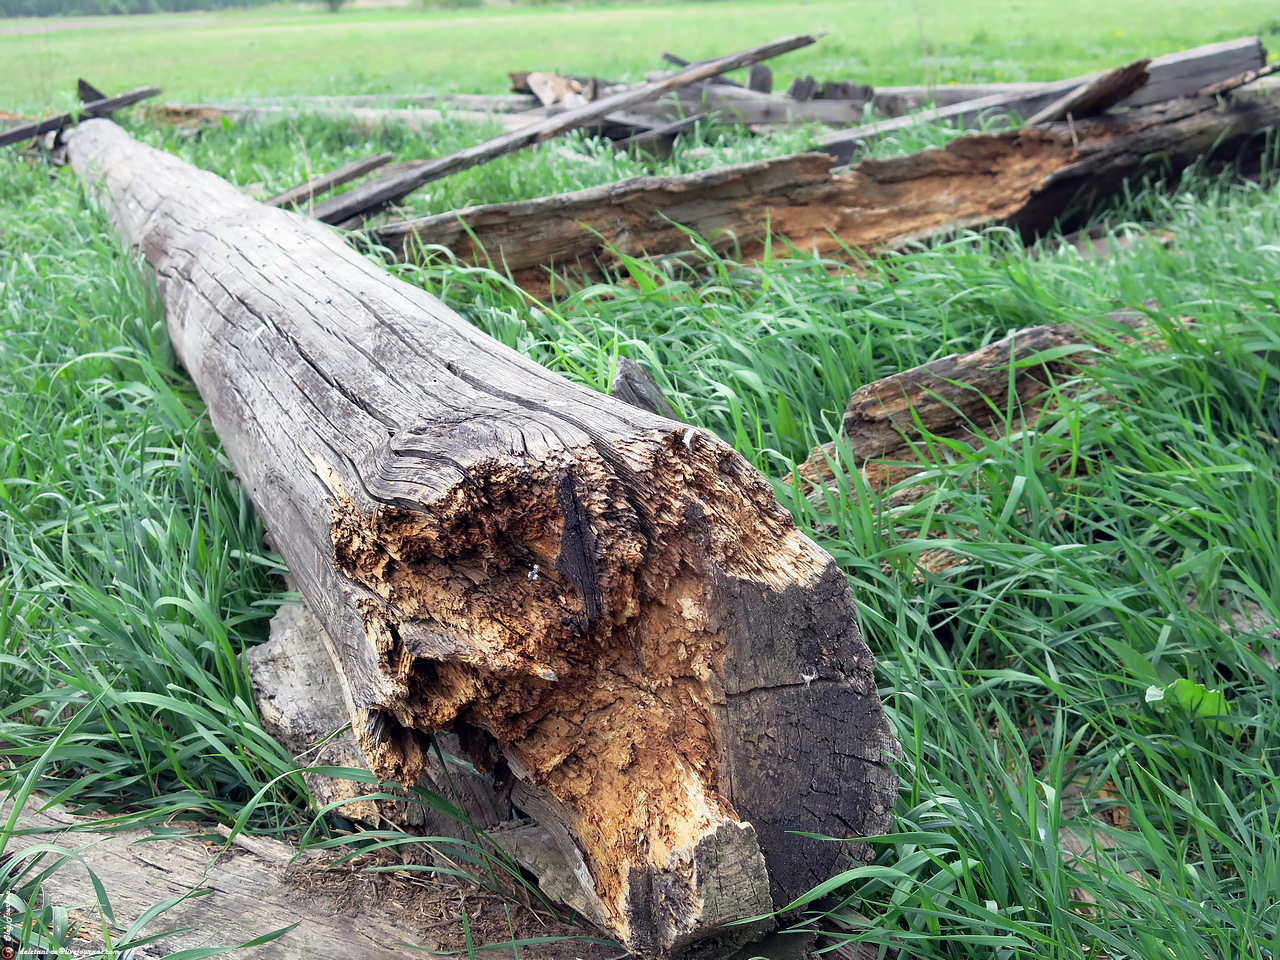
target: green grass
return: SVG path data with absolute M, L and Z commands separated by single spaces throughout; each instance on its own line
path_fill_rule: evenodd
M 888 0 L 645 2 L 502 7 L 452 11 L 405 8 L 346 10 L 334 15 L 308 7 L 110 18 L 58 18 L 45 21 L 0 21 L 0 108 L 67 106 L 79 75 L 110 92 L 155 83 L 176 101 L 275 94 L 438 91 L 501 92 L 509 70 L 544 69 L 630 80 L 659 67 L 663 49 L 691 58 L 717 55 L 793 33 L 828 32 L 818 45 L 773 62 L 780 85 L 803 73 L 876 84 L 901 84 L 1058 79 L 1215 40 L 1256 33 L 1274 36 L 1280 29 L 1274 5 L 1266 0 L 1216 0 L 1208 5 L 1182 0 L 1083 1 L 1067 5 L 997 0 L 920 0 L 915 6 Z
M 495 272 L 437 262 L 392 269 L 440 297 L 487 332 L 579 382 L 602 390 L 619 353 L 644 363 L 688 419 L 725 437 L 774 481 L 780 498 L 850 575 L 887 707 L 905 751 L 895 832 L 875 841 L 878 862 L 833 880 L 822 923 L 932 959 L 1274 958 L 1280 945 L 1279 748 L 1280 640 L 1269 634 L 1280 615 L 1280 204 L 1268 186 L 1193 176 L 1175 194 L 1138 190 L 1109 209 L 1111 220 L 1156 221 L 1177 235 L 1171 250 L 1151 242 L 1108 262 L 1087 261 L 1071 250 L 1030 255 L 1001 230 L 965 236 L 853 270 L 838 265 L 782 256 L 749 271 L 716 256 L 624 263 L 626 282 L 595 285 L 554 304 L 531 305 Z M 142 825 L 174 816 L 337 845 L 305 809 L 306 791 L 289 757 L 261 731 L 240 657 L 284 597 L 280 567 L 184 376 L 176 370 L 150 286 L 70 175 L 9 149 L 0 154 L 0 749 L 0 782 L 12 800 L 32 789 Z M 1107 336 L 1100 314 L 1149 300 L 1162 349 L 1122 344 L 1062 390 L 1058 409 L 1032 432 L 982 443 L 932 442 L 919 482 L 932 487 L 918 502 L 894 508 L 855 483 L 810 503 L 785 482 L 797 460 L 834 435 L 848 394 L 863 382 L 1042 323 L 1081 323 Z M 370 150 L 371 144 L 334 124 L 305 119 L 213 130 L 196 141 L 138 127 L 135 132 L 233 180 L 269 193 Z M 657 168 L 573 137 L 444 181 L 414 202 L 423 211 L 582 186 Z M 22 917 L 61 936 L 66 918 L 37 902 L 39 866 L 0 862 L 0 885 Z M 713 150 L 664 170 L 795 150 L 805 132 L 742 143 L 709 131 Z M 392 130 L 376 143 L 403 155 L 454 149 L 482 132 L 446 124 L 422 137 Z M 916 559 L 939 548 L 964 561 L 940 574 L 919 574 Z M 1228 613 L 1244 610 L 1257 622 L 1232 629 Z M 1063 855 L 1071 834 L 1089 855 Z M 679 8 L 725 13 L 725 3 Z M 360 14 L 370 24 L 406 14 Z

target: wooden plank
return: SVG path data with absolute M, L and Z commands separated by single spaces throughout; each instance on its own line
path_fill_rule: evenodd
M 1025 121 L 1028 126 L 1070 119 L 1079 119 L 1103 112 L 1131 95 L 1148 81 L 1148 71 L 1149 59 L 1142 59 L 1107 72 L 1084 84 L 1033 114 Z
M 388 163 L 394 158 L 394 154 L 388 152 L 355 161 L 328 173 L 319 176 L 264 201 L 268 205 L 287 209 L 303 204 L 308 204 L 316 197 L 344 184 L 359 178 Z
M 731 921 L 763 914 L 834 874 L 848 855 L 870 856 L 865 843 L 833 843 L 797 834 L 864 835 L 888 827 L 899 780 L 886 760 L 895 755 L 847 578 L 776 503 L 770 483 L 720 439 L 574 385 L 496 342 L 421 289 L 390 276 L 315 221 L 254 202 L 223 180 L 137 142 L 109 121 L 94 119 L 68 137 L 71 163 L 97 190 L 122 235 L 152 266 L 176 356 L 199 388 L 228 455 L 309 604 L 335 645 L 354 709 L 352 730 L 377 777 L 411 783 L 425 769 L 433 731 L 454 729 L 477 768 L 503 776 L 518 807 L 570 839 L 612 931 L 631 951 L 654 959 L 684 952 Z
M 504 113 L 484 113 L 458 109 L 438 110 L 427 108 L 318 107 L 310 110 L 310 115 L 340 122 L 347 122 L 355 128 L 368 131 L 377 131 L 389 125 L 400 125 L 414 131 L 422 131 L 446 120 L 479 124 L 496 123 L 509 132 L 519 130 L 531 123 L 530 119 L 520 114 Z M 174 123 L 206 123 L 222 117 L 240 121 L 267 121 L 288 120 L 298 115 L 298 110 L 282 106 L 238 106 L 180 105 L 165 104 L 149 110 L 152 120 Z
M 944 122 L 959 126 L 968 126 L 983 118 L 1010 113 L 1030 115 L 1095 78 L 1096 74 L 1046 84 L 1029 93 L 1002 93 L 937 108 L 910 116 L 894 118 L 863 126 L 854 131 L 835 131 L 820 138 L 818 147 L 846 163 L 866 144 L 921 123 Z M 1116 107 L 1139 107 L 1178 97 L 1191 96 L 1210 83 L 1265 65 L 1265 51 L 1257 37 L 1250 37 L 1201 47 L 1153 59 L 1148 67 L 1148 81 Z
M 674 96 L 635 106 L 633 112 L 668 118 L 695 112 L 716 112 L 722 121 L 749 125 L 754 124 L 816 122 L 845 125 L 859 123 L 863 117 L 864 105 L 858 101 L 813 100 L 798 101 L 789 96 L 771 95 L 745 89 L 729 88 L 717 83 L 687 89 Z
M 661 56 L 664 61 L 675 66 L 683 68 L 694 66 L 705 61 L 700 61 L 692 62 L 668 52 L 664 52 Z M 731 87 L 742 88 L 746 85 L 728 78 L 717 76 L 717 82 Z
M 0 146 L 9 145 L 33 138 L 49 132 L 60 131 L 85 119 L 100 116 L 106 116 L 119 109 L 158 95 L 162 91 L 155 87 L 142 87 L 116 96 L 87 103 L 79 110 L 53 116 L 37 121 L 6 129 L 0 133 Z
M 612 112 L 659 97 L 667 92 L 708 78 L 726 70 L 748 65 L 814 43 L 814 37 L 796 35 L 687 69 L 665 80 L 641 85 L 585 104 L 516 131 L 444 157 L 426 161 L 416 170 L 400 179 L 353 190 L 316 208 L 315 216 L 325 222 L 334 224 L 343 223 L 399 200 L 428 183 L 457 172 L 560 135 L 588 124 Z

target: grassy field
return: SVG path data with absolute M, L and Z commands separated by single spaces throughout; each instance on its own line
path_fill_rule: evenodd
M 659 67 L 663 49 L 691 58 L 716 55 L 792 33 L 829 32 L 818 46 L 780 59 L 775 66 L 782 83 L 801 73 L 880 84 L 1057 79 L 1188 46 L 1243 35 L 1280 33 L 1280 12 L 1267 0 L 1215 0 L 1207 5 L 1180 0 L 1083 1 L 1078 3 L 929 0 L 907 5 L 893 0 L 733 0 L 729 2 L 665 2 L 557 5 L 454 11 L 389 8 L 328 13 L 290 7 L 180 15 L 0 21 L 0 108 L 67 105 L 79 75 L 110 91 L 150 84 L 161 86 L 168 98 L 182 101 L 267 94 L 436 91 L 501 92 L 509 69 L 544 69 L 630 80 Z
M 905 750 L 895 832 L 874 840 L 878 862 L 843 876 L 823 921 L 936 960 L 1235 960 L 1280 956 L 1280 675 L 1280 208 L 1272 185 L 1195 175 L 1173 192 L 1138 188 L 1106 211 L 1108 223 L 1155 222 L 1175 236 L 1099 262 L 1069 250 L 1027 250 L 997 229 L 884 259 L 862 273 L 809 259 L 775 259 L 750 272 L 718 258 L 688 270 L 631 264 L 632 276 L 547 304 L 530 304 L 496 273 L 439 263 L 390 268 L 434 293 L 485 331 L 584 385 L 603 390 L 618 354 L 644 363 L 687 418 L 729 440 L 773 482 L 780 498 L 850 576 L 890 718 Z M 313 819 L 293 760 L 262 731 L 239 654 L 262 638 L 284 592 L 281 566 L 172 355 L 149 282 L 67 170 L 9 149 L 0 158 L 0 783 L 19 804 L 31 790 L 138 824 L 243 822 L 251 831 L 336 844 Z M 91 23 L 59 20 L 51 33 L 0 36 L 0 88 L 33 103 L 61 98 L 78 72 L 107 87 L 159 81 L 181 98 L 300 90 L 387 89 L 400 84 L 498 90 L 504 69 L 528 64 L 638 74 L 664 46 L 696 57 L 798 29 L 834 31 L 798 69 L 891 79 L 1054 76 L 1267 27 L 1264 4 L 919 4 L 930 55 L 924 58 L 915 20 L 893 4 L 814 2 L 791 7 L 743 2 L 485 11 L 480 16 L 388 10 L 330 15 L 290 10 L 112 20 L 94 42 Z M 1070 323 L 1114 340 L 1098 316 L 1147 301 L 1156 344 L 1122 344 L 1060 389 L 1058 408 L 1034 429 L 984 443 L 934 443 L 917 482 L 934 485 L 919 501 L 893 509 L 863 488 L 841 489 L 816 506 L 797 496 L 786 478 L 814 445 L 833 439 L 849 392 L 872 379 L 1042 323 Z M 475 141 L 483 131 L 452 123 L 420 136 L 392 130 L 372 145 L 340 125 L 304 117 L 284 124 L 216 127 L 197 140 L 134 125 L 133 132 L 247 188 L 270 192 L 379 147 L 404 155 L 446 151 Z M 442 181 L 422 198 L 423 209 L 541 194 L 655 169 L 579 136 Z M 40 866 L 3 858 L 7 825 L 0 817 L 0 891 L 33 944 L 67 942 L 67 915 L 38 902 Z M 802 148 L 806 131 L 744 141 L 709 130 L 709 150 L 663 168 L 703 166 Z M 938 548 L 962 561 L 942 573 L 920 573 L 916 560 Z M 290 49 L 288 63 L 261 51 Z

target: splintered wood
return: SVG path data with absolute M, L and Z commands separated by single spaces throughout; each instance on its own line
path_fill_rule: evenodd
M 390 277 L 314 220 L 256 203 L 220 179 L 136 142 L 111 122 L 95 119 L 68 138 L 70 160 L 155 271 L 175 351 L 201 392 L 230 458 L 333 647 L 354 709 L 353 728 L 373 772 L 410 783 L 428 768 L 430 732 L 453 729 L 476 766 L 510 784 L 513 803 L 558 833 L 604 924 L 639 957 L 728 954 L 751 927 L 720 929 L 724 923 L 768 912 L 833 875 L 860 847 L 795 834 L 871 835 L 888 827 L 898 779 L 887 763 L 897 749 L 881 711 L 869 653 L 857 628 L 849 583 L 830 557 L 799 533 L 766 481 L 727 445 L 711 435 L 579 388 L 484 336 L 426 292 Z

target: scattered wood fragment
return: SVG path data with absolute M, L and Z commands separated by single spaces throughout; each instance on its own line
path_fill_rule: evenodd
M 748 65 L 814 43 L 814 37 L 796 35 L 687 69 L 672 77 L 625 90 L 579 106 L 502 136 L 448 156 L 425 161 L 413 172 L 398 179 L 355 189 L 318 206 L 314 212 L 317 219 L 333 224 L 349 223 L 400 199 L 430 182 L 584 126 L 612 112 L 658 97 L 667 92 L 708 78 L 726 70 Z
M 660 388 L 650 373 L 636 362 L 626 357 L 619 357 L 610 391 L 610 395 L 631 405 L 668 419 L 682 422 L 682 418 L 662 393 Z
M 661 56 L 664 61 L 672 65 L 682 68 L 697 65 L 708 61 L 698 61 L 692 62 L 668 52 L 664 52 Z M 723 76 L 717 75 L 715 81 L 728 87 L 743 88 L 743 84 L 739 82 Z
M 686 230 L 693 230 L 743 262 L 762 257 L 772 237 L 783 237 L 800 251 L 826 257 L 847 257 L 849 249 L 881 252 L 963 229 L 994 223 L 1012 226 L 1029 238 L 1049 230 L 1068 209 L 1086 212 L 1121 187 L 1126 178 L 1146 171 L 1174 174 L 1203 156 L 1222 156 L 1235 163 L 1258 155 L 1263 145 L 1252 135 L 1280 124 L 1280 89 L 1245 87 L 1221 105 L 1218 98 L 1186 99 L 1110 117 L 955 139 L 946 147 L 898 157 L 868 160 L 848 170 L 831 172 L 832 161 L 817 154 L 804 154 L 673 177 L 640 178 L 538 200 L 478 206 L 432 217 L 384 225 L 377 237 L 400 258 L 411 258 L 420 244 L 446 245 L 465 261 L 504 263 L 519 284 L 536 296 L 546 294 L 551 273 L 598 279 L 611 268 L 615 249 L 627 255 L 664 255 L 689 249 Z
M 1042 363 L 1033 362 L 1036 356 L 1081 342 L 1081 333 L 1066 326 L 1045 326 L 1023 329 L 981 349 L 965 354 L 954 354 L 859 387 L 850 398 L 841 426 L 841 440 L 820 447 L 796 470 L 800 479 L 813 484 L 831 483 L 843 452 L 862 474 L 869 489 L 880 494 L 920 470 L 918 446 L 926 435 L 971 441 L 991 435 L 992 428 L 1004 432 L 1011 412 L 1022 422 L 1034 423 L 1052 386 L 1073 377 L 1077 362 L 1055 359 Z
M 108 99 L 108 95 L 104 93 L 82 78 L 77 80 L 77 94 L 80 101 L 84 103 L 89 103 Z
M 321 107 L 307 110 L 309 115 L 333 121 L 346 121 L 359 130 L 378 131 L 390 125 L 400 125 L 414 131 L 420 131 L 445 121 L 481 124 L 497 123 L 506 131 L 517 131 L 530 124 L 530 119 L 521 114 L 503 113 L 486 113 L 456 109 L 407 108 Z M 206 125 L 224 118 L 237 121 L 258 121 L 269 122 L 293 119 L 299 115 L 299 109 L 282 106 L 227 106 L 166 104 L 157 106 L 148 111 L 150 118 L 157 122 L 185 125 Z
M 1025 123 L 1030 126 L 1072 119 L 1082 119 L 1102 112 L 1131 96 L 1148 81 L 1150 59 L 1141 59 L 1102 74 L 1078 87 L 1030 116 Z
M 168 933 L 159 940 L 128 951 L 135 960 L 167 957 L 179 950 L 237 946 L 279 929 L 288 931 L 269 943 L 233 952 L 247 960 L 311 960 L 318 957 L 348 957 L 363 960 L 401 960 L 421 949 L 466 949 L 458 908 L 461 902 L 473 919 L 472 935 L 478 943 L 504 943 L 513 937 L 505 916 L 513 916 L 517 936 L 582 936 L 583 930 L 530 912 L 460 879 L 387 870 L 393 864 L 365 858 L 361 865 L 382 867 L 374 874 L 315 855 L 293 859 L 296 850 L 276 840 L 239 835 L 228 844 L 201 834 L 209 828 L 191 824 L 192 836 L 155 837 L 150 830 L 97 827 L 97 820 L 73 816 L 61 807 L 39 808 L 44 801 L 32 798 L 19 816 L 18 829 L 5 837 L 7 855 L 40 857 L 36 846 L 51 843 L 79 855 L 49 875 L 42 884 L 45 902 L 80 914 L 84 936 L 72 949 L 103 949 L 97 893 L 86 869 L 93 871 L 105 886 L 118 928 L 112 931 L 116 938 L 145 911 L 165 900 L 187 897 L 147 924 L 145 934 Z M 616 950 L 578 942 L 522 947 L 518 955 L 533 960 L 601 960 L 616 957 Z M 515 957 L 512 951 L 485 951 L 499 958 Z M 39 869 L 51 865 L 53 855 L 45 853 Z M 0 816 L 7 817 L 12 807 L 0 803 Z
M 422 290 L 390 277 L 314 221 L 255 203 L 215 176 L 138 143 L 109 121 L 95 119 L 68 137 L 72 164 L 97 189 L 122 234 L 149 257 L 177 355 L 200 389 L 227 451 L 305 596 L 335 644 L 355 710 L 352 726 L 374 773 L 411 783 L 427 768 L 430 732 L 452 727 L 474 763 L 509 782 L 513 804 L 572 840 L 613 933 L 640 957 L 667 957 L 696 949 L 726 921 L 761 914 L 830 877 L 850 854 L 867 856 L 866 846 L 807 839 L 793 831 L 843 836 L 875 833 L 888 825 L 898 780 L 886 762 L 897 751 L 879 706 L 870 656 L 858 632 L 848 582 L 831 558 L 800 534 L 764 479 L 718 438 L 574 386 L 484 336 Z
M 81 110 L 60 114 L 0 131 L 0 146 L 10 145 L 34 138 L 46 133 L 61 131 L 88 118 L 106 116 L 127 106 L 158 95 L 161 91 L 155 87 L 142 87 L 126 93 L 84 104 Z
M 301 184 L 264 201 L 268 205 L 287 209 L 310 203 L 317 197 L 339 186 L 357 179 L 389 163 L 395 156 L 391 153 L 383 153 L 371 157 L 360 159 L 328 173 L 313 178 Z
M 1249 37 L 1193 49 L 1152 59 L 1147 69 L 1148 81 L 1115 106 L 1137 108 L 1195 94 L 1208 84 L 1251 70 L 1263 68 L 1265 61 L 1265 51 L 1258 37 Z M 835 131 L 820 138 L 819 147 L 846 163 L 868 143 L 924 122 L 947 122 L 960 126 L 969 126 L 981 119 L 1011 113 L 1031 115 L 1095 78 L 1091 76 L 1058 81 L 1029 92 L 1002 93 L 940 107 L 920 114 L 884 120 L 849 131 Z

